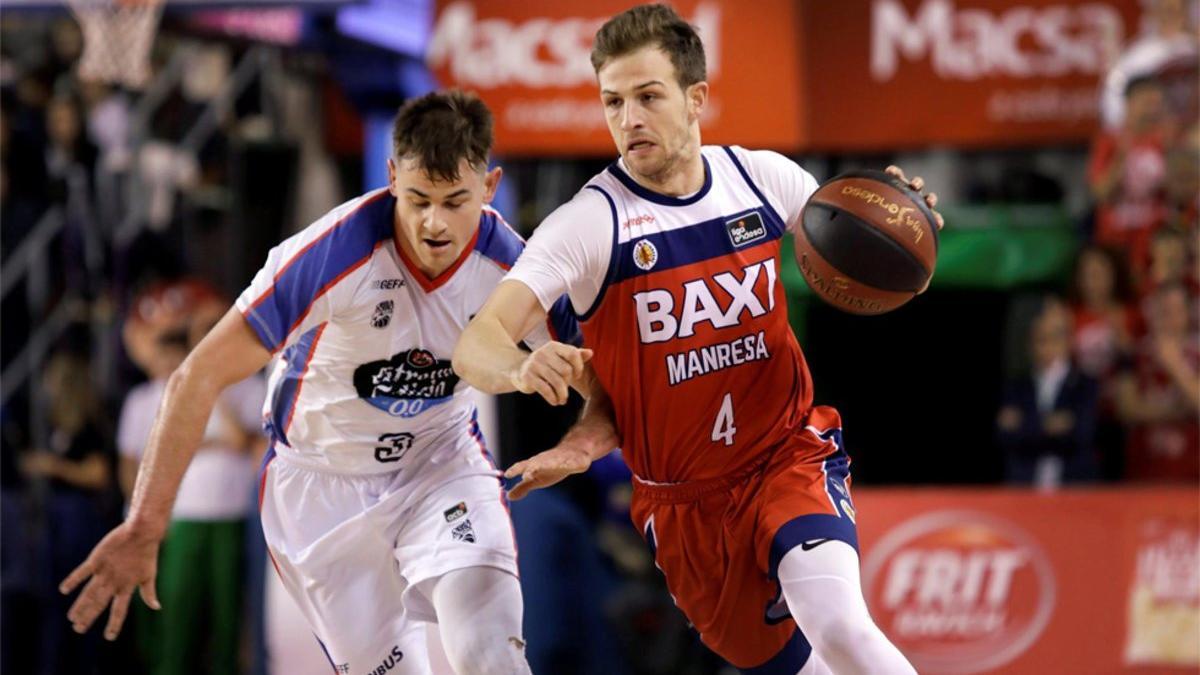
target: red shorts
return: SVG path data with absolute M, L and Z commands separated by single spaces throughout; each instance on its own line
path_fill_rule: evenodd
M 838 539 L 858 548 L 854 509 L 850 496 L 849 459 L 842 448 L 840 418 L 834 408 L 814 407 L 804 428 L 786 443 L 764 454 L 762 461 L 746 473 L 711 480 L 673 484 L 652 484 L 635 479 L 631 516 L 649 544 L 676 603 L 697 630 L 705 644 L 736 667 L 751 673 L 797 672 L 807 659 L 811 649 L 789 614 L 776 578 L 778 563 L 790 549 L 818 539 Z

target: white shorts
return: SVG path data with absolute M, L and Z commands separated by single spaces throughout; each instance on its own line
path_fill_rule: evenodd
M 345 475 L 301 467 L 277 455 L 264 466 L 261 493 L 261 518 L 268 549 L 284 585 L 320 639 L 337 673 L 386 673 L 393 675 L 425 672 L 425 622 L 437 622 L 426 583 L 456 569 L 481 566 L 500 568 L 517 576 L 515 537 L 498 472 L 480 455 L 420 471 L 370 475 Z

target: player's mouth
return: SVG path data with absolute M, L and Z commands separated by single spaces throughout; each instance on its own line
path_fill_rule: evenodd
M 647 152 L 654 148 L 654 143 L 644 140 L 639 139 L 632 142 L 627 145 L 627 154 L 638 154 Z
M 441 240 L 428 238 L 424 238 L 423 241 L 426 245 L 435 250 L 442 250 L 450 246 L 451 242 L 450 240 Z

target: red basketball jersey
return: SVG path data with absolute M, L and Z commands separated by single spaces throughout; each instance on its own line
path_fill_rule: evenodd
M 787 226 L 730 148 L 704 147 L 706 181 L 700 193 L 681 199 L 654 193 L 637 184 L 616 164 L 590 181 L 586 188 L 604 194 L 610 206 L 615 230 L 609 270 L 599 295 L 580 323 L 586 346 L 594 348 L 593 365 L 613 402 L 626 460 L 640 479 L 657 482 L 679 482 L 717 477 L 745 469 L 798 429 L 812 404 L 812 377 L 788 321 L 785 294 L 780 278 L 780 243 Z

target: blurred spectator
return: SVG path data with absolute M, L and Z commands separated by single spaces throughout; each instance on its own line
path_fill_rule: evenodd
M 1136 480 L 1186 481 L 1195 484 L 1200 478 L 1200 397 L 1200 355 L 1195 334 L 1189 331 L 1189 305 L 1185 287 L 1175 283 L 1158 287 L 1143 302 L 1149 332 L 1138 344 L 1131 361 L 1127 364 L 1117 383 L 1118 413 L 1130 429 L 1127 451 L 1127 477 Z
M 1095 245 L 1085 247 L 1078 255 L 1068 297 L 1073 317 L 1072 349 L 1076 363 L 1082 372 L 1096 379 L 1103 380 L 1112 374 L 1120 357 L 1131 349 L 1136 328 L 1136 314 L 1129 305 L 1129 284 L 1118 253 Z
M 1174 62 L 1196 58 L 1200 51 L 1190 12 L 1194 11 L 1195 0 L 1152 0 L 1145 33 L 1127 47 L 1112 65 L 1104 80 L 1101 109 L 1101 118 L 1105 127 L 1111 129 L 1121 129 L 1128 114 L 1124 93 L 1129 82 L 1147 75 L 1155 75 Z
M 1030 328 L 1031 373 L 1010 385 L 1004 396 L 997 420 L 998 440 L 1005 454 L 1006 480 L 1011 483 L 1032 484 L 1043 489 L 1053 489 L 1063 483 L 1095 481 L 1100 476 L 1093 446 L 1098 401 L 1098 384 L 1071 363 L 1071 318 L 1066 306 L 1056 299 L 1046 299 Z
M 86 200 L 90 199 L 91 181 L 98 154 L 96 148 L 86 136 L 80 103 L 71 95 L 64 94 L 53 97 L 46 107 L 46 127 L 48 143 L 46 147 L 46 164 L 49 176 L 52 196 L 56 202 L 65 203 L 74 196 L 72 190 L 82 190 Z
M 51 359 L 44 372 L 42 384 L 49 418 L 48 448 L 36 448 L 21 457 L 21 470 L 30 479 L 45 480 L 47 484 L 44 525 L 39 541 L 41 617 L 40 673 L 90 673 L 95 667 L 99 642 L 99 630 L 78 636 L 63 617 L 73 600 L 58 593 L 57 584 L 86 558 L 91 549 L 101 538 L 109 526 L 107 497 L 111 494 L 113 477 L 110 429 L 105 426 L 99 398 L 91 380 L 88 362 L 84 357 L 60 351 Z
M 265 385 L 256 376 L 230 387 L 221 396 L 205 431 L 204 438 L 181 483 L 173 510 L 173 519 L 160 552 L 157 587 L 163 609 L 143 624 L 143 646 L 153 674 L 205 672 L 221 675 L 238 672 L 242 593 L 241 584 L 244 517 L 253 506 L 254 455 L 261 453 L 265 441 L 259 430 Z M 122 489 L 128 497 L 170 373 L 181 363 L 194 341 L 199 341 L 227 306 L 207 284 L 191 281 L 156 285 L 136 299 L 124 335 L 131 355 L 151 379 L 129 392 L 122 410 L 118 433 Z
M 1122 477 L 1125 447 L 1124 430 L 1116 414 L 1114 389 L 1117 367 L 1131 351 L 1137 331 L 1137 314 L 1130 304 L 1130 288 L 1125 268 L 1118 252 L 1094 245 L 1085 247 L 1077 257 L 1068 298 L 1073 317 L 1072 350 L 1074 362 L 1082 373 L 1096 380 L 1099 387 L 1098 415 L 1096 425 L 1096 449 L 1100 459 L 1101 475 L 1105 480 L 1118 480 Z
M 1141 77 L 1128 82 L 1126 89 L 1127 114 L 1122 128 L 1102 132 L 1093 145 L 1089 168 L 1089 185 L 1097 202 L 1095 240 L 1099 244 L 1125 250 L 1133 270 L 1137 275 L 1144 269 L 1147 261 L 1150 232 L 1162 220 L 1165 210 L 1163 192 L 1166 170 L 1164 149 L 1167 138 L 1162 86 L 1153 77 Z

